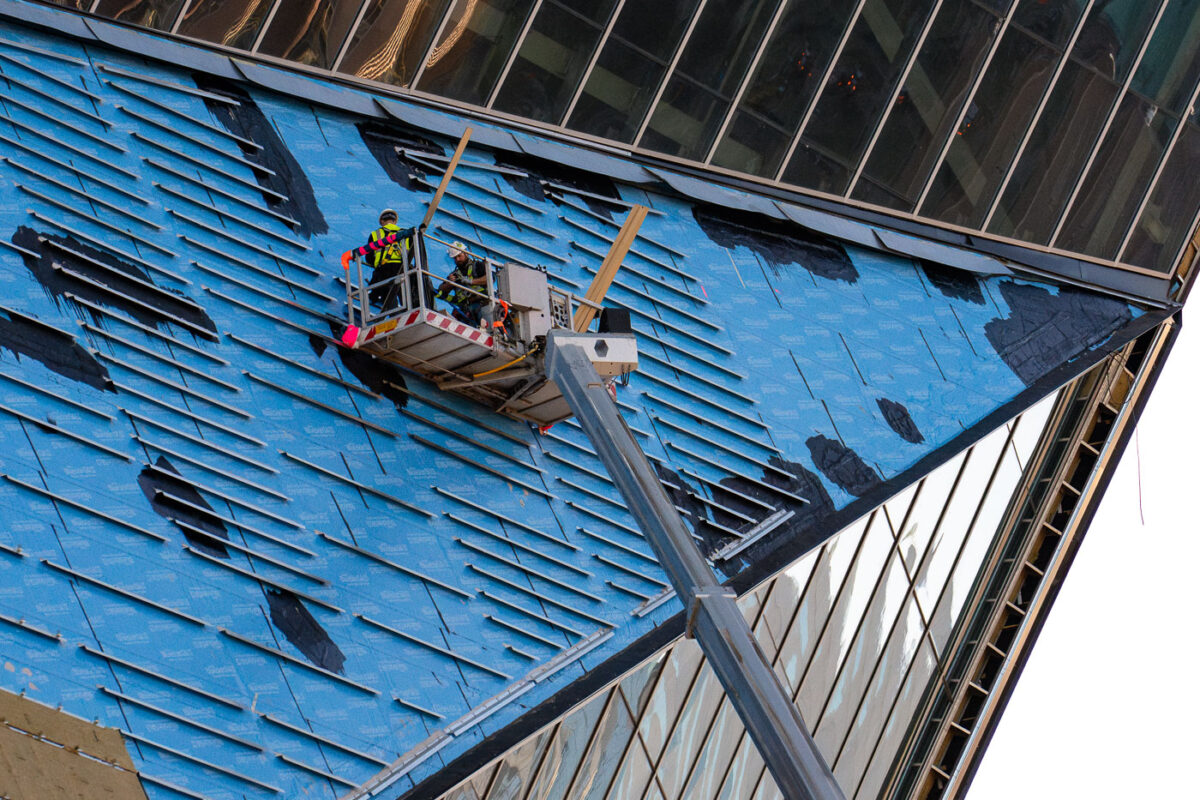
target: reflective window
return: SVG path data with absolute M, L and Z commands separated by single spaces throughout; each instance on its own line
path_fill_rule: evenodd
M 632 798 L 641 798 L 650 781 L 653 769 L 645 752 L 635 738 L 628 748 L 623 762 L 610 791 L 607 797 Z
M 1012 24 L 1060 49 L 1065 47 L 1077 25 L 1081 13 L 1086 4 L 1077 0 L 1021 0 L 1013 16 Z
M 640 145 L 657 151 L 697 160 L 704 158 L 757 50 L 778 3 L 758 0 L 708 0 L 694 28 L 660 102 L 654 110 Z
M 132 24 L 162 30 L 169 30 L 184 0 L 100 0 L 93 13 Z M 86 8 L 91 2 L 77 3 L 61 3 L 68 6 Z
M 855 744 L 842 749 L 835 767 L 835 776 L 843 776 L 848 796 L 855 789 L 854 798 L 876 798 L 892 767 L 892 763 L 922 696 L 924 690 L 937 665 L 937 659 L 927 642 L 922 641 L 916 655 L 904 676 L 905 681 L 895 703 L 887 705 L 865 702 L 855 723 Z
M 743 735 L 718 795 L 718 800 L 743 800 L 751 795 L 763 770 L 764 763 L 757 749 L 747 736 Z
M 1003 37 L 991 64 L 967 110 L 921 209 L 921 213 L 954 224 L 976 227 L 982 224 L 1058 63 L 1060 55 L 1040 40 L 1011 25 Z
M 340 71 L 368 79 L 404 86 L 410 84 L 436 32 L 438 24 L 452 0 L 371 0 L 362 21 L 356 29 L 340 66 Z
M 508 58 L 535 0 L 456 0 L 440 38 L 426 60 L 424 73 L 417 87 L 423 91 L 478 105 L 485 103 Z
M 784 176 L 785 181 L 827 192 L 843 193 L 879 119 L 887 105 L 934 5 L 924 0 L 867 0 L 811 118 Z
M 686 29 L 687 24 L 699 0 L 627 0 L 569 119 L 568 127 L 598 136 L 628 142 L 636 135 Z
M 534 737 L 529 738 L 507 755 L 500 765 L 487 796 L 487 800 L 508 800 L 522 795 L 535 769 L 540 765 L 543 754 L 554 730 L 551 728 Z
M 1072 58 L 1090 66 L 1113 81 L 1123 82 L 1128 75 L 1161 4 L 1168 0 L 1096 0 L 1072 51 Z
M 656 779 L 667 796 L 677 798 L 709 734 L 709 730 L 726 693 L 706 660 L 699 674 L 692 692 L 673 732 L 669 743 L 656 764 Z
M 1129 92 L 1124 99 L 1092 166 L 1055 246 L 1110 259 L 1115 257 L 1177 126 L 1177 121 L 1137 95 Z
M 543 766 L 539 770 L 527 796 L 527 800 L 558 800 L 564 796 L 577 768 L 585 755 L 593 733 L 605 708 L 608 695 L 600 694 L 589 701 L 580 709 L 574 710 L 564 718 L 556 731 L 543 759 Z
M 714 769 L 709 765 L 728 765 L 734 756 L 735 749 L 744 734 L 744 728 L 727 697 L 722 700 L 712 727 L 704 742 L 704 748 L 699 756 L 698 763 L 694 769 L 681 797 L 694 798 L 713 798 L 721 780 L 726 774 L 723 768 Z
M 618 693 L 614 692 L 605 714 L 595 734 L 594 741 L 581 765 L 569 790 L 570 796 L 585 798 L 589 800 L 603 800 L 608 797 L 608 790 L 633 732 L 633 721 Z
M 693 640 L 684 640 L 675 646 L 662 668 L 662 672 L 648 704 L 641 716 L 638 732 L 648 751 L 656 757 L 663 747 L 697 675 L 702 657 L 699 647 Z
M 812 0 L 790 3 L 784 12 L 758 64 L 727 131 L 715 152 L 712 163 L 724 167 L 771 177 L 776 173 L 806 109 L 811 100 L 850 19 L 855 4 L 842 0 Z
M 877 204 L 908 210 L 913 208 L 950 131 L 998 29 L 998 18 L 968 0 L 949 0 L 943 6 L 873 148 L 853 196 Z
M 1200 183 L 1195 176 L 1195 165 L 1200 163 L 1200 129 L 1189 120 L 1174 149 L 1131 237 L 1123 258 L 1124 262 L 1164 272 L 1171 270 L 1176 256 L 1191 233 L 1195 213 L 1200 204 Z
M 1119 91 L 1113 81 L 1072 60 L 1065 67 L 1006 189 L 988 231 L 1040 243 L 1047 244 Z
M 574 8 L 577 4 L 561 4 L 555 0 L 545 0 L 493 105 L 499 110 L 542 121 L 557 123 L 564 113 L 600 38 L 616 0 L 592 2 L 586 14 Z
M 361 6 L 360 0 L 281 0 L 257 52 L 327 69 L 331 67 Z
M 250 49 L 256 39 L 261 25 L 274 0 L 196 0 L 185 10 L 177 32 L 182 35 L 234 48 Z
M 1169 4 L 1160 21 L 1141 61 L 1130 87 L 1157 105 L 1177 114 L 1184 111 L 1200 72 L 1200 14 L 1195 3 L 1184 0 L 1176 0 Z

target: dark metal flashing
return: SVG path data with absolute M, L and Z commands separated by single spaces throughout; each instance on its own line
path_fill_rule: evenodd
M 1129 419 L 1113 445 L 1113 451 L 1106 470 L 1097 477 L 1093 502 L 1081 512 L 1077 535 L 1073 537 L 1063 555 L 1062 564 L 1053 581 L 1047 588 L 1040 612 L 1031 624 L 1026 646 L 1018 654 L 1011 668 L 1011 675 L 996 700 L 995 710 L 989 717 L 985 727 L 980 733 L 979 745 L 975 750 L 975 755 L 966 766 L 958 798 L 966 797 L 989 744 L 1055 602 L 1065 579 L 1103 499 L 1148 401 L 1165 365 L 1182 327 L 1182 316 L 1168 332 L 1160 354 L 1130 412 Z
M 906 471 L 881 484 L 852 503 L 829 516 L 802 536 L 786 541 L 762 540 L 748 549 L 750 566 L 724 583 L 740 596 L 749 592 L 865 514 L 971 446 L 1003 424 L 1078 377 L 1132 341 L 1179 312 L 1176 308 L 1146 313 L 1114 334 L 1105 345 L 1050 373 L 962 433 L 959 437 L 923 458 Z M 590 669 L 570 685 L 452 761 L 401 796 L 398 800 L 413 800 L 440 796 L 474 773 L 481 766 L 498 757 L 632 669 L 685 633 L 686 617 L 682 611 L 661 624 L 658 628 L 626 646 L 620 653 Z
M 100 42 L 134 55 L 224 77 L 244 80 L 256 86 L 346 112 L 377 118 L 392 118 L 457 139 L 469 118 L 484 125 L 473 137 L 478 143 L 509 152 L 525 153 L 516 132 L 524 131 L 550 141 L 570 139 L 554 151 L 567 165 L 637 183 L 642 167 L 669 170 L 673 173 L 670 184 L 676 191 L 702 202 L 714 202 L 710 196 L 717 187 L 725 186 L 752 194 L 754 210 L 776 218 L 778 211 L 765 205 L 771 198 L 804 208 L 820 209 L 841 217 L 847 226 L 873 225 L 1005 259 L 1010 267 L 1039 276 L 1048 276 L 1161 306 L 1169 296 L 1170 282 L 1166 276 L 1149 276 L 1056 253 L 1050 253 L 875 210 L 864 209 L 804 193 L 625 150 L 513 120 L 411 94 L 397 88 L 367 85 L 351 77 L 311 70 L 301 64 L 230 50 L 204 41 L 181 40 L 162 33 L 118 21 L 87 17 L 69 9 L 41 7 L 42 0 L 0 0 L 0 18 L 51 30 L 56 34 Z M 389 94 L 405 98 L 403 106 L 385 97 Z M 630 161 L 638 162 L 640 172 L 629 173 Z M 438 111 L 447 112 L 463 119 L 447 120 Z M 852 242 L 862 238 L 840 227 Z M 690 192 L 697 187 L 704 187 L 701 197 Z M 746 198 L 740 198 L 737 207 L 746 208 Z

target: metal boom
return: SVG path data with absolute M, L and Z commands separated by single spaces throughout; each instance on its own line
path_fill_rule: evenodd
M 606 335 L 550 332 L 546 358 L 547 375 L 556 384 L 605 465 L 668 576 L 679 598 L 687 605 L 687 635 L 695 637 L 782 793 L 790 800 L 845 800 L 841 789 L 805 727 L 797 709 L 778 680 L 736 604 L 736 594 L 721 584 L 699 551 L 683 521 L 617 409 L 589 355 Z

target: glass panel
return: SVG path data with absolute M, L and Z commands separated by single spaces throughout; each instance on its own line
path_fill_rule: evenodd
M 1128 93 L 1124 99 L 1054 246 L 1109 259 L 1114 259 L 1170 141 L 1178 121 L 1133 93 Z
M 162 30 L 169 30 L 184 0 L 101 0 L 93 13 L 132 24 Z M 72 7 L 85 8 L 91 3 L 62 3 Z
M 1125 80 L 1161 4 L 1168 0 L 1096 0 L 1072 51 L 1072 59 L 1091 66 L 1102 74 L 1119 83 Z
M 942 165 L 936 175 L 920 213 L 955 224 L 976 228 L 982 223 L 1058 62 L 1059 54 L 1028 34 L 1011 26 L 1006 32 L 953 140 Z
M 1194 165 L 1200 162 L 1200 129 L 1189 120 L 1171 155 L 1131 238 L 1123 259 L 1129 263 L 1165 272 L 1171 269 L 1175 257 L 1184 243 L 1192 233 L 1190 229 L 1200 202 L 1200 181 L 1196 180 Z
M 661 152 L 693 159 L 703 159 L 742 81 L 778 3 L 758 0 L 708 0 L 658 106 L 654 110 L 641 146 Z
M 974 446 L 961 473 L 952 498 L 948 501 L 935 538 L 918 574 L 915 589 L 920 608 L 928 619 L 931 613 L 963 544 L 970 532 L 976 514 L 1006 442 L 1008 431 L 1005 425 Z
M 1013 437 L 1013 445 L 1022 469 L 1026 468 L 1033 454 L 1057 398 L 1057 394 L 1045 398 L 1018 418 Z
M 1079 19 L 1080 14 L 1086 3 L 1075 0 L 1021 0 L 1015 13 L 1011 24 L 1018 26 L 1051 44 L 1060 51 L 1067 43 Z
M 805 671 L 816 639 L 821 633 L 825 621 L 833 606 L 835 598 L 865 530 L 869 518 L 863 518 L 831 539 L 824 548 L 776 663 L 776 671 L 790 691 L 794 694 Z
M 773 176 L 777 171 L 806 108 L 816 92 L 819 79 L 827 67 L 853 11 L 854 3 L 843 0 L 808 0 L 790 3 L 777 25 L 725 135 L 714 154 L 713 163 L 719 166 L 765 176 Z
M 1000 203 L 996 214 L 988 228 L 991 232 L 1039 243 L 1047 243 L 1120 90 L 1113 82 L 1071 59 L 1065 67 Z
M 952 626 L 956 622 L 964 601 L 969 593 L 984 559 L 993 541 L 1022 474 L 1013 449 L 1010 444 L 1005 450 L 991 490 L 981 505 L 979 517 L 962 549 L 958 563 L 954 566 L 954 572 L 937 601 L 939 612 L 944 606 L 947 625 L 931 624 L 935 640 L 940 648 L 947 640 Z M 930 614 L 930 608 L 925 608 L 926 613 Z
M 756 638 L 769 660 L 773 661 L 799 606 L 801 593 L 815 562 L 815 558 L 807 558 L 808 569 L 797 575 L 787 572 L 777 577 L 772 583 L 772 587 L 755 631 Z
M 942 7 L 872 151 L 853 197 L 889 207 L 912 210 L 958 115 L 964 99 L 988 51 L 998 29 L 996 17 L 968 0 L 948 0 Z
M 177 32 L 181 35 L 239 49 L 249 49 L 256 39 L 261 23 L 272 5 L 274 0 L 196 0 L 185 12 Z
M 836 764 L 835 773 L 849 797 L 868 799 L 878 796 L 895 760 L 896 752 L 900 746 L 937 662 L 927 642 L 922 641 L 895 704 L 873 701 L 866 704 Z
M 260 45 L 258 52 L 324 68 L 330 68 L 361 6 L 361 0 L 282 0 Z
M 858 630 L 862 615 L 882 576 L 885 563 L 894 543 L 890 527 L 882 514 L 876 514 L 833 607 L 824 613 L 823 630 L 812 654 L 796 702 L 802 716 L 811 725 L 820 720 L 830 702 L 837 702 L 842 698 L 831 698 L 830 692 L 838 670 Z
M 441 796 L 441 800 L 478 800 L 478 796 L 469 782 L 467 782 L 457 787 L 446 794 Z
M 451 11 L 449 21 L 439 41 L 430 53 L 418 89 L 476 105 L 485 102 L 509 55 L 535 0 L 457 0 Z
M 933 5 L 926 0 L 867 0 L 795 153 L 784 175 L 785 181 L 832 193 L 844 193 L 852 171 L 861 156 L 903 70 Z
M 582 759 L 611 693 L 603 693 L 592 699 L 581 708 L 571 711 L 562 721 L 549 745 L 541 767 L 527 796 L 528 800 L 557 800 L 565 796 L 568 787 Z
M 338 71 L 373 80 L 404 86 L 409 85 L 436 31 L 438 25 L 451 0 L 372 0 L 353 36 Z
M 662 669 L 662 673 L 638 725 L 638 732 L 650 755 L 657 758 L 692 686 L 700 666 L 702 656 L 698 645 L 692 640 L 685 639 L 677 643 Z
M 719 800 L 743 800 L 751 795 L 764 769 L 764 763 L 757 749 L 747 736 L 743 735 L 718 796 Z
M 708 736 L 725 691 L 706 661 L 699 674 L 692 693 L 671 737 L 669 744 L 659 760 L 656 770 L 656 779 L 668 797 L 677 797 L 689 772 Z
M 853 648 L 844 663 L 834 685 L 828 707 L 813 731 L 814 738 L 823 753 L 838 753 L 847 736 L 850 724 L 858 712 L 864 695 L 878 668 L 879 656 L 895 624 L 897 616 L 908 595 L 910 583 L 902 561 L 893 550 L 889 556 L 882 582 L 863 618 L 863 624 L 856 637 Z
M 712 728 L 705 742 L 703 750 L 681 797 L 701 799 L 707 800 L 714 797 L 721 781 L 725 776 L 739 741 L 744 735 L 744 729 L 737 714 L 727 698 L 723 698 Z
M 55 5 L 80 10 L 86 10 L 91 4 L 91 0 L 48 0 L 49 3 Z
M 542 121 L 557 123 L 565 111 L 603 31 L 604 26 L 615 0 L 591 3 L 590 17 L 568 10 L 553 0 L 546 0 L 532 26 L 494 104 L 498 110 Z
M 583 91 L 567 126 L 597 136 L 629 142 L 637 132 L 699 0 L 627 0 L 601 53 L 593 70 L 587 78 Z
M 515 800 L 523 795 L 529 780 L 541 761 L 541 758 L 552 733 L 557 728 L 553 727 L 527 740 L 507 754 L 501 764 L 487 796 L 487 800 Z
M 1155 104 L 1177 113 L 1183 112 L 1200 72 L 1200 15 L 1194 2 L 1176 0 L 1169 4 L 1154 33 L 1131 84 L 1131 89 L 1152 100 Z
M 628 748 L 623 763 L 610 792 L 606 797 L 617 798 L 640 798 L 650 782 L 652 767 L 643 749 L 635 738 Z
M 919 481 L 910 485 L 886 503 L 883 507 L 883 512 L 893 532 L 894 536 L 898 538 L 904 521 L 920 483 Z
M 569 790 L 569 796 L 594 800 L 603 800 L 608 797 L 608 790 L 628 744 L 633 733 L 633 721 L 619 695 L 615 691 L 585 758 Z

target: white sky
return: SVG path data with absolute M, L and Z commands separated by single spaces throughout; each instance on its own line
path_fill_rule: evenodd
M 1200 335 L 1185 324 L 1114 478 L 1019 681 L 969 792 L 969 800 L 1009 800 L 1013 798 L 1200 798 L 1200 779 L 1196 774 L 1200 742 L 1200 606 L 1197 593 L 1200 582 L 1200 420 L 1196 414 L 1200 389 Z M 1144 526 L 1139 515 L 1138 443 Z

